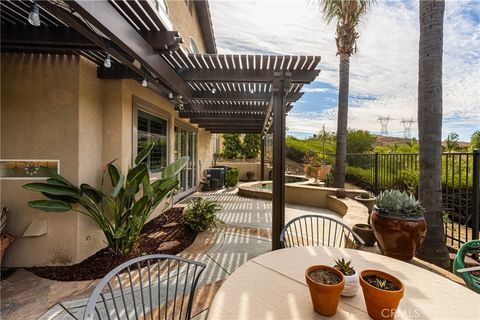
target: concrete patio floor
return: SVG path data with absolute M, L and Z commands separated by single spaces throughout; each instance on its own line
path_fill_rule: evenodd
M 192 197 L 204 197 L 218 201 L 223 205 L 223 209 L 218 216 L 226 223 L 216 230 L 209 231 L 199 234 L 193 244 L 178 255 L 205 263 L 207 267 L 201 276 L 197 289 L 192 315 L 197 319 L 205 318 L 210 304 L 225 278 L 247 261 L 271 250 L 271 202 L 266 200 L 245 198 L 237 196 L 234 191 L 229 192 L 223 191 L 204 193 L 197 193 Z M 82 319 L 87 299 L 97 281 L 60 282 L 40 278 L 23 269 L 19 269 L 7 279 L 2 281 L 2 298 L 0 315 L 2 319 L 51 319 Z M 340 219 L 338 215 L 327 209 L 287 205 L 286 210 L 286 220 L 288 221 L 300 215 L 312 213 L 321 213 Z M 364 209 L 362 205 L 352 200 L 352 207 L 358 206 L 358 218 L 354 212 L 349 218 L 352 222 L 363 219 L 362 213 Z M 376 251 L 374 247 L 368 251 Z

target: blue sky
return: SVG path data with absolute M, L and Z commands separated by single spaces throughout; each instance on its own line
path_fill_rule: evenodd
M 311 55 L 319 55 L 323 58 L 319 66 L 322 71 L 314 83 L 304 87 L 305 95 L 297 102 L 287 118 L 288 133 L 301 137 L 317 133 L 323 124 L 330 131 L 335 131 L 338 88 L 338 59 L 334 40 L 335 28 L 324 23 L 316 1 L 299 0 L 255 1 L 240 1 L 210 0 L 214 31 L 219 53 L 241 53 Z M 377 121 L 379 115 L 391 117 L 388 127 L 391 136 L 402 136 L 403 131 L 400 120 L 412 118 L 416 121 L 419 28 L 418 15 L 418 2 L 413 0 L 397 1 L 383 1 L 379 0 L 360 27 L 357 53 L 351 59 L 350 72 L 349 127 L 365 129 L 378 134 L 381 126 Z M 480 128 L 480 1 L 447 1 L 444 25 L 443 92 L 444 110 L 443 137 L 453 131 L 459 133 L 461 140 L 469 140 L 471 133 Z M 417 122 L 412 127 L 413 136 L 417 135 Z

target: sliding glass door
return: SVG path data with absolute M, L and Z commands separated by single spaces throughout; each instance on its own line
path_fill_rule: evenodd
M 175 158 L 178 159 L 185 156 L 189 157 L 188 163 L 179 175 L 180 186 L 179 187 L 179 191 L 176 198 L 179 199 L 194 191 L 197 183 L 196 169 L 197 157 L 197 135 L 195 132 L 187 130 L 181 127 L 175 126 Z

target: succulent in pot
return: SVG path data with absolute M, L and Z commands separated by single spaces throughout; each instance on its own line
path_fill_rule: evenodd
M 371 218 L 372 228 L 380 250 L 385 255 L 402 260 L 411 260 L 415 255 L 420 245 L 425 238 L 427 226 L 424 216 L 425 210 L 413 195 L 397 190 L 387 190 L 378 195 L 376 205 L 372 211 Z
M 246 174 L 248 181 L 254 181 L 254 179 L 255 173 L 252 171 L 248 171 Z
M 312 265 L 305 272 L 305 277 L 310 293 L 314 310 L 321 315 L 326 316 L 332 316 L 336 313 L 341 294 L 343 290 L 345 282 L 344 274 L 332 267 L 324 265 Z
M 399 279 L 388 273 L 377 270 L 363 270 L 360 275 L 360 285 L 362 288 L 364 298 L 369 316 L 376 320 L 381 319 L 393 319 L 399 304 L 404 294 L 404 285 Z
M 355 200 L 361 203 L 366 207 L 367 207 L 369 215 L 372 211 L 376 201 L 376 197 L 371 197 L 369 193 L 367 192 L 363 192 L 359 195 L 354 197 Z
M 351 260 L 347 261 L 344 258 L 335 260 L 334 268 L 338 270 L 343 274 L 345 279 L 345 283 L 344 288 L 341 295 L 345 297 L 350 297 L 354 296 L 358 292 L 359 286 L 359 278 L 358 274 L 355 269 L 351 265 Z

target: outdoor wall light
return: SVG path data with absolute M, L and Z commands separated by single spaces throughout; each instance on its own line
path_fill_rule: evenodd
M 147 87 L 148 83 L 146 78 L 145 76 L 141 83 L 142 87 Z
M 172 91 L 169 91 L 168 96 L 169 99 L 172 100 L 173 100 L 174 96 Z
M 30 12 L 28 16 L 28 21 L 31 25 L 36 26 L 40 26 L 41 24 L 39 12 L 39 8 L 36 3 L 31 4 L 31 8 Z
M 212 87 L 211 92 L 213 94 L 217 93 L 216 92 L 216 88 Z
M 109 53 L 107 51 L 106 56 L 104 60 L 104 67 L 106 68 L 110 68 L 111 66 L 111 58 Z

